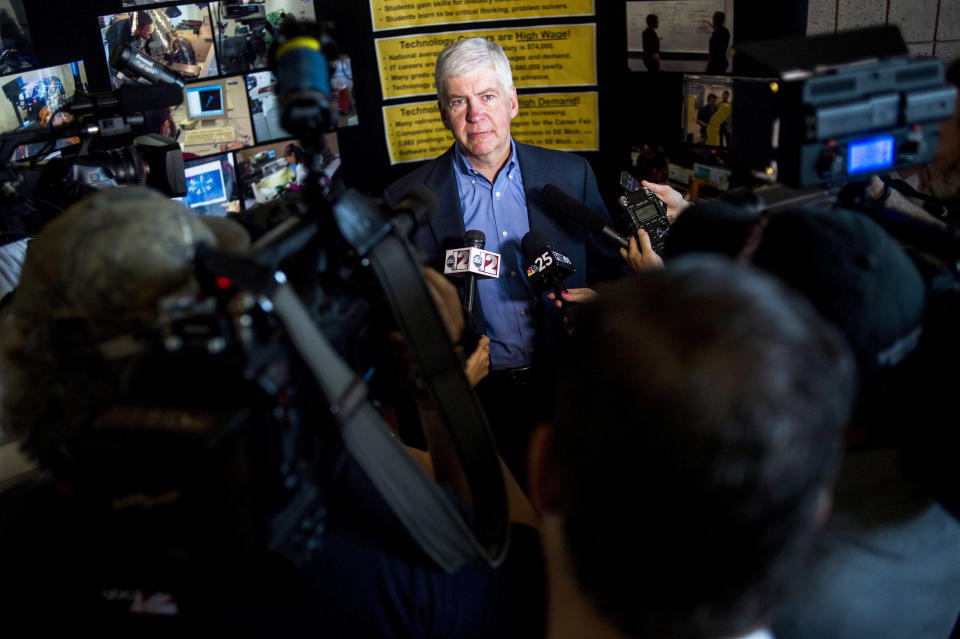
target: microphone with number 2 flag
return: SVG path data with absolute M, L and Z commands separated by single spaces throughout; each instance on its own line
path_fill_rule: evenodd
M 570 258 L 562 252 L 554 249 L 550 246 L 549 238 L 541 231 L 531 230 L 522 238 L 521 247 L 528 260 L 525 266 L 527 280 L 538 294 L 551 289 L 565 310 L 568 305 L 562 296 L 563 285 L 562 281 L 576 270 Z
M 499 254 L 484 250 L 485 242 L 485 236 L 483 232 L 478 230 L 467 230 L 463 247 L 446 251 L 444 266 L 444 274 L 449 275 L 466 277 L 466 288 L 464 296 L 464 307 L 468 314 L 472 314 L 476 296 L 476 278 L 499 278 L 501 259 Z
M 465 275 L 466 281 L 466 287 L 464 295 L 464 306 L 468 314 L 472 316 L 476 296 L 477 274 L 469 272 Z M 482 231 L 476 230 L 466 230 L 464 245 L 467 247 L 479 249 L 484 249 L 485 243 L 485 235 Z

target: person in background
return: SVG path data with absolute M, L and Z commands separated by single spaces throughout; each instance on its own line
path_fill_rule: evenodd
M 727 53 L 730 45 L 730 32 L 724 25 L 726 16 L 724 12 L 718 11 L 713 14 L 712 21 L 707 21 L 713 30 L 708 46 L 709 56 L 705 71 L 707 74 L 722 74 L 726 72 L 728 65 Z
M 302 186 L 308 174 L 308 171 L 304 164 L 304 152 L 301 147 L 294 143 L 290 143 L 285 147 L 284 154 L 286 160 L 291 169 L 295 172 L 295 185 Z
M 660 56 L 660 39 L 656 31 L 659 25 L 659 17 L 655 14 L 650 14 L 646 16 L 647 27 L 643 32 L 642 36 L 643 52 L 643 61 L 648 71 L 654 72 L 658 72 L 662 70 L 662 66 Z
M 700 127 L 701 141 L 705 143 L 708 138 L 708 127 L 713 116 L 717 109 L 717 95 L 710 92 L 707 96 L 707 102 L 697 111 L 697 123 Z

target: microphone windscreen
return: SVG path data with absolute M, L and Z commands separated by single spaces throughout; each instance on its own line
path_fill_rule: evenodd
M 543 231 L 531 230 L 521 239 L 521 247 L 524 253 L 528 258 L 533 259 L 541 255 L 549 249 L 550 243 L 549 239 Z
M 607 220 L 601 215 L 597 213 L 558 187 L 552 184 L 547 184 L 541 190 L 541 194 L 548 210 L 561 212 L 585 227 L 591 232 L 599 234 L 603 232 L 603 228 L 607 225 Z
M 484 248 L 485 246 L 485 235 L 483 231 L 477 230 L 466 230 L 464 245 L 469 247 Z
M 434 215 L 438 206 L 438 201 L 436 196 L 432 190 L 424 185 L 416 185 L 406 192 L 395 208 L 397 211 L 404 211 L 408 213 L 415 219 L 417 226 L 421 226 L 430 222 Z

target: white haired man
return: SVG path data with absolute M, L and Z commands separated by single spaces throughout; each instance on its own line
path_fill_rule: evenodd
M 490 338 L 490 375 L 477 387 L 506 461 L 521 480 L 529 429 L 549 405 L 551 359 L 565 335 L 562 313 L 553 303 L 534 294 L 525 281 L 520 241 L 532 229 L 546 234 L 553 247 L 569 255 L 577 271 L 565 280 L 569 302 L 590 294 L 586 287 L 622 274 L 623 264 L 615 254 L 585 235 L 583 228 L 571 228 L 547 214 L 540 194 L 543 186 L 554 183 L 598 213 L 607 215 L 590 163 L 577 155 L 519 143 L 513 139 L 509 128 L 520 107 L 509 62 L 501 46 L 482 38 L 470 38 L 450 44 L 438 55 L 435 76 L 440 116 L 456 141 L 448 151 L 390 185 L 385 194 L 388 201 L 396 202 L 414 185 L 424 184 L 434 190 L 442 206 L 430 225 L 419 230 L 413 239 L 431 266 L 440 267 L 447 249 L 463 246 L 466 228 L 485 232 L 486 249 L 501 254 L 500 278 L 478 282 L 474 319 L 477 330 Z

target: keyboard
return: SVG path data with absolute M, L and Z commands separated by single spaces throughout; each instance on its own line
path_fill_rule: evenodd
M 225 126 L 223 127 L 198 127 L 194 129 L 185 131 L 184 144 L 186 146 L 202 145 L 231 142 L 236 140 L 236 132 L 234 126 Z

